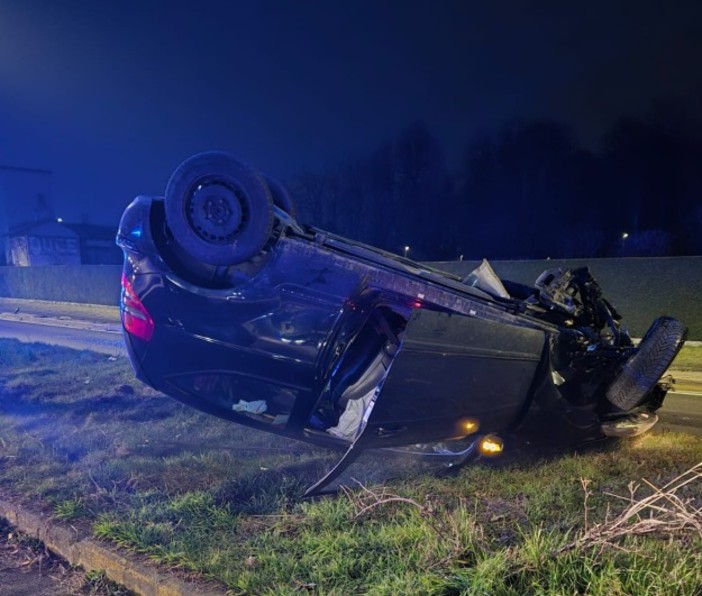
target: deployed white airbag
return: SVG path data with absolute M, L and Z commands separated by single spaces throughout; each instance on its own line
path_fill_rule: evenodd
M 466 284 L 484 291 L 493 296 L 504 298 L 511 298 L 500 279 L 494 271 L 487 260 L 483 259 L 482 264 L 475 269 L 463 280 Z

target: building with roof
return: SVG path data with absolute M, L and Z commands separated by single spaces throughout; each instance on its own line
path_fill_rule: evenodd
M 123 254 L 115 243 L 117 231 L 116 227 L 84 223 L 69 223 L 63 222 L 63 226 L 77 235 L 79 247 L 80 259 L 81 264 L 121 265 L 123 260 Z
M 27 266 L 93 264 L 113 265 L 122 263 L 122 254 L 114 243 L 116 228 L 85 223 L 68 223 L 56 218 L 52 196 L 53 173 L 48 170 L 0 165 L 0 265 Z
M 54 209 L 52 197 L 52 182 L 53 176 L 51 171 L 34 168 L 24 168 L 5 165 L 0 165 L 0 241 L 5 246 L 5 250 L 0 250 L 0 264 L 7 263 L 8 247 L 8 237 L 10 229 L 17 229 L 23 226 L 54 220 Z M 25 252 L 30 251 L 27 246 Z
M 111 227 L 89 224 L 78 224 L 66 223 L 56 220 L 40 222 L 11 227 L 6 235 L 5 250 L 5 261 L 7 265 L 18 266 L 76 265 L 86 264 L 115 265 L 122 263 L 122 254 L 114 242 L 116 230 Z

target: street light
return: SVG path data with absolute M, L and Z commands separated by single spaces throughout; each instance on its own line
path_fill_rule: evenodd
M 620 249 L 619 247 L 620 256 L 627 256 L 627 252 L 626 247 L 627 246 L 626 241 L 629 237 L 629 233 L 627 232 L 622 232 L 620 238 L 621 238 L 620 243 Z
M 410 249 L 410 246 L 405 245 L 404 248 L 403 256 L 406 258 Z

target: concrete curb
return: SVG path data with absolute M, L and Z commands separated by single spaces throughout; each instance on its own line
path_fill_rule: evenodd
M 118 552 L 116 548 L 105 545 L 67 525 L 48 516 L 8 502 L 0 498 L 0 516 L 6 519 L 20 531 L 41 541 L 51 550 L 65 559 L 74 566 L 81 566 L 87 571 L 104 571 L 108 578 L 143 596 L 221 596 L 226 593 L 225 588 L 215 591 L 165 574 L 161 574 L 150 565 L 146 564 L 129 553 Z

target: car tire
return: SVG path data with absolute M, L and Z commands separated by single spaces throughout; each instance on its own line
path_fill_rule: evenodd
M 214 151 L 197 154 L 184 161 L 174 172 L 167 185 L 165 197 L 165 209 L 166 221 L 176 242 L 187 254 L 204 263 L 216 266 L 230 266 L 245 262 L 260 252 L 270 238 L 274 221 L 273 212 L 273 199 L 268 186 L 259 174 L 227 153 Z
M 686 330 L 682 323 L 671 317 L 659 317 L 652 325 L 642 340 L 636 352 L 628 359 L 620 373 L 610 385 L 606 392 L 606 397 L 612 404 L 625 411 L 630 410 L 642 404 L 680 350 L 684 342 Z
M 279 182 L 277 180 L 266 175 L 263 175 L 266 182 L 271 193 L 274 205 L 278 207 L 289 215 L 295 220 L 297 216 L 297 212 L 296 205 L 285 186 L 284 186 Z

